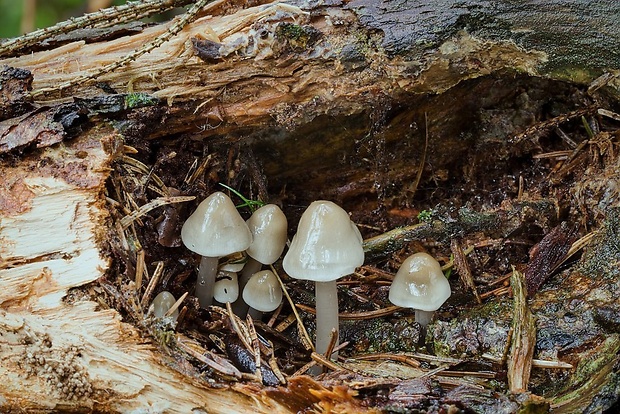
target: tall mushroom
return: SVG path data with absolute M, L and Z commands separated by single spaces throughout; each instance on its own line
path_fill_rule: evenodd
M 261 270 L 263 265 L 269 265 L 275 262 L 281 255 L 287 242 L 287 228 L 288 224 L 285 215 L 279 207 L 273 204 L 267 204 L 256 210 L 246 222 L 252 234 L 252 242 L 246 251 L 249 257 L 239 277 L 239 287 L 242 292 L 244 287 L 253 274 Z M 241 297 L 233 304 L 233 309 L 238 316 L 244 316 L 248 310 L 248 306 Z
M 283 268 L 292 278 L 315 281 L 316 297 L 315 301 L 316 311 L 316 351 L 321 354 L 326 352 L 330 342 L 332 329 L 338 332 L 338 305 L 336 279 L 351 273 L 359 266 L 363 264 L 364 258 L 361 234 L 346 212 L 340 207 L 331 201 L 314 201 L 302 215 L 298 226 L 298 230 L 292 240 L 290 247 L 283 260 Z
M 202 256 L 197 279 L 195 296 L 199 299 L 199 303 L 203 307 L 209 306 L 213 299 L 213 288 L 216 277 L 219 257 L 245 250 L 250 246 L 252 237 L 247 225 L 228 196 L 221 192 L 215 192 L 205 199 L 183 225 L 181 232 L 182 241 L 188 249 Z
M 451 296 L 450 284 L 442 272 L 440 264 L 430 255 L 426 253 L 417 253 L 410 256 L 403 262 L 394 279 L 389 292 L 389 299 L 394 305 L 415 309 L 415 320 L 425 329 L 432 317 L 434 312 Z

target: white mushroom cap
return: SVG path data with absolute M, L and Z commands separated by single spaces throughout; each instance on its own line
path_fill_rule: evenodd
M 331 201 L 314 201 L 303 214 L 300 220 L 297 232 L 293 238 L 289 249 L 283 260 L 283 267 L 288 274 L 294 278 L 321 282 L 332 281 L 351 273 L 359 266 L 363 265 L 364 257 L 361 234 L 346 212 L 340 207 Z
M 217 277 L 214 288 L 213 298 L 220 303 L 233 302 L 239 297 L 239 289 L 237 273 L 225 271 L 219 271 Z
M 248 255 L 263 264 L 268 265 L 273 263 L 279 258 L 283 251 L 287 240 L 287 220 L 284 214 L 279 207 L 273 204 L 268 204 L 263 206 L 254 212 L 247 222 L 248 226 L 253 237 L 253 241 L 247 250 Z
M 236 252 L 246 250 L 252 241 L 252 237 L 247 225 L 228 196 L 221 192 L 215 192 L 201 202 L 196 210 L 187 220 L 184 224 L 181 231 L 181 237 L 186 247 L 194 252 L 206 257 L 221 257 Z
M 163 318 L 168 311 L 174 304 L 176 300 L 170 292 L 166 291 L 162 291 L 154 298 L 152 303 L 153 307 L 153 313 L 156 318 Z M 179 314 L 178 308 L 172 314 L 171 316 L 175 321 Z
M 394 305 L 426 311 L 435 311 L 450 297 L 451 293 L 450 284 L 442 272 L 440 264 L 431 255 L 424 253 L 416 253 L 407 258 L 400 267 L 394 279 L 389 292 L 389 299 Z
M 242 295 L 244 301 L 251 307 L 262 312 L 270 312 L 274 310 L 279 306 L 282 299 L 282 290 L 275 274 L 269 270 L 264 270 L 253 274 L 244 288 Z

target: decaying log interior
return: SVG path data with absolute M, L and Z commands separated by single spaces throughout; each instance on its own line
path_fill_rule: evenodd
M 612 1 L 560 1 L 543 7 L 526 2 L 500 6 L 478 1 L 431 3 L 370 1 L 208 2 L 144 1 L 155 13 L 174 6 L 188 6 L 172 21 L 156 24 L 136 22 L 145 13 L 112 8 L 102 24 L 95 13 L 84 28 L 73 22 L 0 45 L 0 375 L 0 412 L 416 412 L 616 412 L 620 390 L 620 274 L 618 269 L 620 208 L 618 34 L 612 29 L 619 16 Z M 312 351 L 303 331 L 314 334 L 313 286 L 288 278 L 278 262 L 274 265 L 290 297 L 277 311 L 253 322 L 237 319 L 225 307 L 200 308 L 192 291 L 199 259 L 179 241 L 180 226 L 203 198 L 216 191 L 279 205 L 287 215 L 291 237 L 303 210 L 315 199 L 333 200 L 348 210 L 364 236 L 365 265 L 340 282 L 340 359 L 332 362 Z M 427 251 L 440 261 L 454 291 L 425 331 L 415 322 L 413 310 L 393 307 L 386 296 L 395 273 L 408 254 Z M 154 296 L 165 289 L 182 298 L 179 321 L 154 318 L 148 308 Z M 312 364 L 323 368 L 321 375 L 308 374 Z

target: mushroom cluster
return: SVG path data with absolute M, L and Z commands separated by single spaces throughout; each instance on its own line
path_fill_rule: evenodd
M 221 192 L 215 192 L 205 199 L 183 225 L 181 232 L 182 241 L 188 249 L 202 256 L 196 284 L 195 295 L 199 300 L 201 306 L 206 307 L 212 304 L 214 288 L 218 267 L 219 257 L 246 250 L 250 245 L 253 237 L 247 225 L 228 196 Z
M 202 256 L 197 279 L 195 293 L 202 307 L 211 305 L 214 299 L 221 303 L 231 302 L 237 315 L 244 316 L 247 312 L 255 318 L 278 307 L 283 299 L 279 279 L 269 270 L 261 271 L 263 265 L 272 265 L 283 253 L 287 239 L 287 221 L 282 211 L 273 204 L 266 205 L 255 211 L 247 222 L 243 220 L 229 197 L 217 191 L 203 201 L 183 225 L 181 236 L 186 247 Z M 283 259 L 282 265 L 289 277 L 315 282 L 316 328 L 316 351 L 325 355 L 331 346 L 338 343 L 338 301 L 336 279 L 352 273 L 364 262 L 363 240 L 357 226 L 351 221 L 347 212 L 333 202 L 321 200 L 311 203 L 301 216 L 297 230 Z M 445 277 L 437 260 L 425 253 L 416 253 L 405 260 L 398 271 L 390 288 L 389 299 L 394 305 L 415 309 L 415 320 L 425 329 L 434 313 L 451 295 L 450 285 Z M 243 268 L 221 266 L 217 283 L 218 258 L 238 252 L 246 252 L 248 259 Z M 164 309 L 173 298 L 166 297 L 159 298 Z M 329 357 L 336 358 L 338 353 L 334 352 Z M 236 271 L 241 271 L 238 279 Z

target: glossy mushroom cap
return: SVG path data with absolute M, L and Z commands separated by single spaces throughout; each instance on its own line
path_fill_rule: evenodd
M 332 281 L 351 273 L 359 266 L 363 265 L 364 257 L 361 234 L 346 212 L 340 207 L 331 201 L 314 201 L 303 214 L 300 220 L 297 232 L 293 238 L 289 249 L 283 260 L 283 267 L 288 274 L 294 278 L 321 282 Z
M 247 225 L 228 196 L 221 192 L 215 192 L 201 202 L 196 210 L 185 222 L 181 231 L 181 238 L 186 247 L 194 252 L 206 257 L 221 257 L 236 252 L 246 250 L 251 243 L 252 237 Z
M 176 300 L 170 292 L 166 291 L 162 291 L 154 298 L 152 303 L 153 307 L 153 313 L 156 318 L 163 318 L 170 308 L 175 304 Z M 172 314 L 171 316 L 175 321 L 179 314 L 178 308 Z
M 247 254 L 259 262 L 266 265 L 274 263 L 278 259 L 282 253 L 286 244 L 287 236 L 287 220 L 284 214 L 279 207 L 273 204 L 267 204 L 255 211 L 248 220 L 247 224 L 253 237 L 253 241 L 247 250 Z
M 440 264 L 431 255 L 424 253 L 416 253 L 407 258 L 403 263 L 397 273 L 390 288 L 389 295 L 389 299 L 394 305 L 426 311 L 435 311 L 450 297 L 451 293 L 450 284 L 442 272 Z
M 279 306 L 282 299 L 282 290 L 275 274 L 269 270 L 265 270 L 253 274 L 244 288 L 242 295 L 244 301 L 251 307 L 262 312 L 270 312 L 274 310 Z
M 238 277 L 236 273 L 225 271 L 219 271 L 217 277 L 214 288 L 213 298 L 220 303 L 233 302 L 238 299 L 239 293 Z

